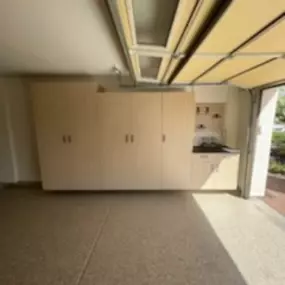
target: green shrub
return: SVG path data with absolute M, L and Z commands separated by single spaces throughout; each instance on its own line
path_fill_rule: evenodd
M 285 172 L 285 164 L 283 164 L 279 162 L 274 161 L 270 161 L 269 170 L 269 172 L 279 174 L 283 174 L 284 176 Z
M 273 132 L 272 137 L 272 143 L 273 143 L 277 146 L 283 146 L 285 149 L 285 133 L 281 132 Z

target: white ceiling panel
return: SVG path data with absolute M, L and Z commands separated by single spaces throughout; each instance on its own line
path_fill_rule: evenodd
M 31 0 L 27 1 L 21 0 L 0 0 L 0 72 L 19 72 L 74 73 L 101 74 L 110 73 L 113 65 L 116 64 L 121 70 L 125 69 L 121 48 L 117 41 L 117 37 L 110 20 L 104 1 L 84 0 L 77 1 L 63 0 Z

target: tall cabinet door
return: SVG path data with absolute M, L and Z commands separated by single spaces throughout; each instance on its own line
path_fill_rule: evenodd
M 102 173 L 103 189 L 107 190 L 118 189 L 133 189 L 134 185 L 134 174 L 133 162 L 134 156 L 130 138 L 131 122 L 131 107 L 132 93 L 101 93 L 101 108 L 102 130 L 101 134 L 102 146 Z
M 134 93 L 132 103 L 132 131 L 133 139 L 132 139 L 135 150 L 135 167 L 134 165 L 135 172 L 134 176 L 136 181 L 135 189 L 161 189 L 161 145 L 162 147 L 161 138 L 161 93 Z
M 73 166 L 72 159 L 68 152 L 66 135 L 69 129 L 69 118 L 70 110 L 68 97 L 62 92 L 63 86 L 58 83 L 48 84 L 50 83 L 39 83 L 33 85 L 32 88 L 34 108 L 34 115 L 36 128 L 37 140 L 43 188 L 49 190 L 59 190 L 68 189 L 72 186 L 71 184 L 70 177 L 73 173 Z
M 190 168 L 191 166 L 190 155 L 192 151 L 193 137 L 194 133 L 195 107 L 194 96 L 189 93 L 163 93 L 162 115 L 163 117 L 163 142 L 162 151 L 163 155 L 162 168 L 162 173 L 163 189 L 190 189 Z
M 72 181 L 70 189 L 81 190 L 97 190 L 101 188 L 101 169 L 100 165 L 101 161 L 101 153 L 100 149 L 101 145 L 100 140 L 100 130 L 101 126 L 99 110 L 100 97 L 96 91 L 96 85 L 87 82 L 80 84 L 74 84 L 68 95 L 70 103 L 70 129 L 68 139 L 68 151 L 72 161 L 74 173 L 70 179 Z

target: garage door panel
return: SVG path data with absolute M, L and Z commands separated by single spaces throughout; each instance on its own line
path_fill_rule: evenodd
M 272 0 L 239 0 L 232 2 L 221 18 L 209 34 L 196 51 L 196 55 L 203 54 L 220 54 L 225 57 L 232 52 L 242 44 L 273 21 L 279 18 L 285 10 L 285 0 L 276 0 L 273 4 Z M 175 78 L 174 83 L 186 83 L 188 78 L 188 83 L 192 81 L 200 76 L 217 62 L 213 58 L 205 59 L 199 59 L 191 57 Z M 234 63 L 226 63 L 226 66 L 218 67 L 222 70 L 211 70 L 212 74 L 207 78 L 204 76 L 199 82 L 215 82 L 215 78 L 220 81 L 233 75 L 233 71 L 235 67 L 241 72 L 244 68 L 246 69 L 262 62 L 262 59 L 251 59 L 248 63 L 240 60 Z M 264 41 L 261 36 L 256 43 L 252 42 L 255 46 L 250 50 L 255 51 L 268 49 L 268 52 L 283 51 L 284 40 L 284 36 L 279 36 L 284 29 L 282 25 L 274 27 L 278 30 L 272 30 L 270 35 Z M 230 71 L 227 75 L 225 70 Z M 279 38 L 274 42 L 275 37 Z
M 267 61 L 273 57 L 265 56 L 258 56 L 254 57 L 244 56 L 239 56 L 229 59 L 228 59 L 221 63 L 216 67 L 214 69 L 207 73 L 196 81 L 196 82 L 201 83 L 209 83 L 220 82 L 224 81 L 224 80 L 242 72 L 251 68 Z
M 213 56 L 202 57 L 198 56 L 200 57 L 193 57 L 182 70 L 175 79 L 173 83 L 187 83 L 191 82 L 195 79 L 202 73 L 209 68 L 219 61 L 219 60 L 223 58 L 218 56 L 212 57 Z
M 245 41 L 280 15 L 285 9 L 285 0 L 239 0 L 233 2 L 205 40 L 198 49 L 197 52 L 228 53 L 232 51 Z
M 265 31 L 259 36 L 254 40 L 250 42 L 243 48 L 238 51 L 238 52 L 247 53 L 278 53 L 285 52 L 285 15 L 281 20 L 276 23 Z
M 274 82 L 280 81 L 285 79 L 285 59 L 278 59 L 252 70 L 230 80 L 230 83 L 246 88 L 251 88 L 267 84 Z
M 187 28 L 182 38 L 177 47 L 177 53 L 185 53 L 187 49 L 192 43 L 202 26 L 206 19 L 210 16 L 214 9 L 217 3 L 217 0 L 208 0 L 204 1 L 199 1 L 197 8 L 194 13 L 191 20 L 188 24 Z M 166 83 L 169 79 L 172 73 L 177 66 L 180 60 L 174 58 L 172 59 L 167 58 L 165 64 L 166 67 L 169 63 L 169 66 L 163 79 L 163 82 Z M 160 79 L 164 75 L 165 69 L 162 69 L 161 75 Z

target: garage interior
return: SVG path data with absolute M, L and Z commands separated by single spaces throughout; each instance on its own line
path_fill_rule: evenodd
M 285 83 L 285 0 L 167 0 L 130 0 L 38 1 L 0 1 L 0 215 L 1 225 L 0 248 L 0 284 L 72 284 L 76 285 L 107 284 L 200 284 L 283 285 L 285 278 L 283 267 L 285 260 L 284 218 L 257 198 L 264 196 L 267 174 L 271 132 L 277 97 L 276 88 Z

